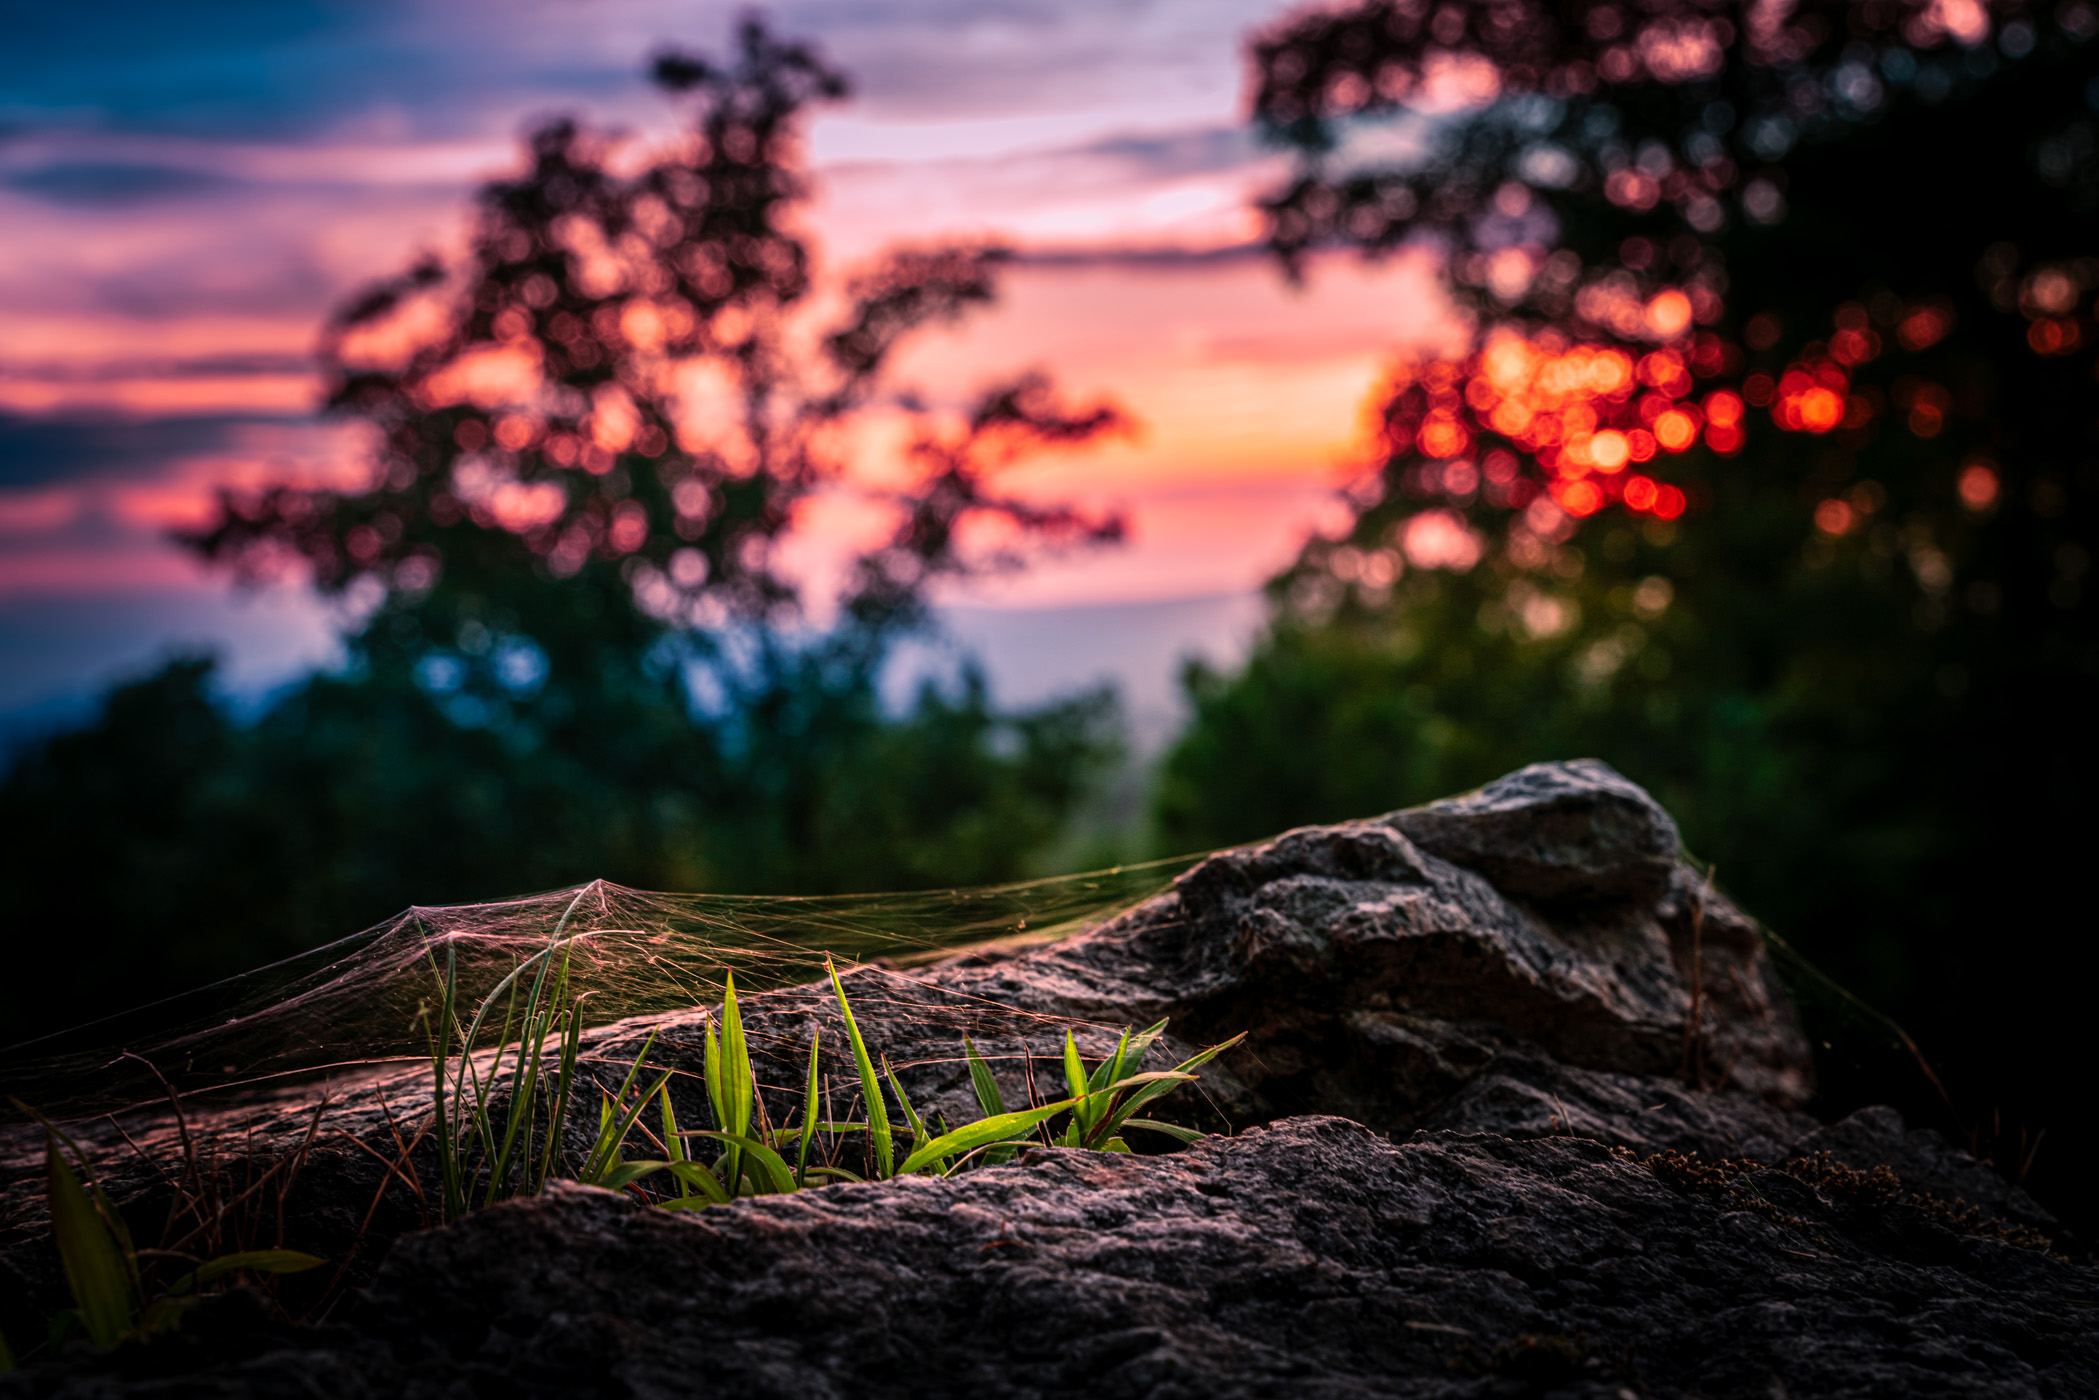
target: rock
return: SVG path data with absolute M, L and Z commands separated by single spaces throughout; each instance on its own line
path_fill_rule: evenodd
M 1859 1207 L 1772 1172 L 1755 1185 L 1798 1223 L 1744 1211 L 1727 1198 L 1678 1186 L 1588 1140 L 1426 1132 L 1398 1145 L 1345 1120 L 1302 1117 L 1158 1159 L 1034 1150 L 1018 1163 L 953 1178 L 842 1187 L 675 1217 L 590 1188 L 566 1187 L 403 1240 L 362 1301 L 333 1330 L 273 1338 L 269 1350 L 190 1367 L 181 1348 L 130 1359 L 128 1380 L 108 1361 L 78 1361 L 0 1382 L 3 1396 L 647 1397 L 704 1394 L 953 1397 L 1070 1395 L 1515 1397 L 2060 1396 L 2099 1394 L 2099 1341 L 2088 1321 L 2099 1272 L 1950 1230 L 1908 1207 Z
M 1388 821 L 1427 852 L 1479 873 L 1512 898 L 1544 902 L 1623 899 L 1657 901 L 1668 891 L 1680 860 L 1681 837 L 1673 820 L 1647 793 L 1599 760 L 1531 765 L 1466 795 L 1394 814 Z
M 197 1134 L 272 1161 L 310 1138 L 285 1242 L 340 1261 L 364 1294 L 345 1330 L 250 1346 L 186 1353 L 175 1394 L 665 1393 L 740 1381 L 773 1392 L 1046 1394 L 1102 1384 L 1149 1393 L 1822 1395 L 2091 1393 L 2091 1345 L 2073 1325 L 2090 1276 L 1997 1240 L 1968 1238 L 1907 1204 L 1871 1212 L 1782 1172 L 1757 1173 L 1731 1197 L 1680 1189 L 1608 1156 L 1608 1146 L 1780 1163 L 1823 1150 L 1856 1169 L 1891 1164 L 1912 1186 L 2048 1231 L 2048 1213 L 1972 1159 L 1879 1109 L 1825 1127 L 1810 1115 L 1809 1046 L 1754 922 L 1683 862 L 1668 814 L 1603 763 L 1532 766 L 1467 796 L 1369 820 L 1299 830 L 1203 861 L 1163 894 L 1054 945 L 985 947 L 920 967 L 859 966 L 844 973 L 860 1028 L 924 1114 L 959 1124 L 978 1115 L 961 1047 L 966 1035 L 991 1062 L 1009 1104 L 1063 1096 L 1060 1045 L 1071 1032 L 1089 1062 L 1109 1053 L 1121 1028 L 1171 1022 L 1157 1065 L 1244 1031 L 1248 1038 L 1157 1115 L 1228 1134 L 1169 1158 L 1050 1153 L 953 1179 L 841 1187 L 672 1218 L 581 1187 L 481 1212 L 441 1231 L 386 1168 L 429 1111 L 427 1068 L 377 1070 L 337 1087 L 324 1107 L 289 1089 L 203 1114 Z M 758 992 L 743 1000 L 753 1056 L 774 1122 L 798 1106 L 809 1041 L 821 1032 L 827 1118 L 849 1117 L 860 1086 L 828 983 Z M 9 1156 L 0 1203 L 0 1329 L 59 1307 L 64 1289 L 41 1219 L 40 1143 L 23 1140 Z M 699 1081 L 708 1008 L 621 1021 L 586 1037 L 585 1069 L 614 1084 L 648 1039 L 685 1124 L 709 1121 Z M 165 1203 L 157 1171 L 98 1127 L 112 1193 L 143 1221 Z M 23 1394 L 132 1394 L 115 1372 L 88 1362 L 15 1384 Z M 148 1154 L 169 1150 L 170 1126 L 143 1115 L 130 1128 Z M 428 1141 L 406 1155 L 423 1182 L 436 1175 Z M 569 1123 L 570 1159 L 579 1158 L 595 1114 Z

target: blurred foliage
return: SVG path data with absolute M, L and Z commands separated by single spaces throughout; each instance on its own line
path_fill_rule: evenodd
M 2038 1170 L 2066 1182 L 2099 1152 L 2088 1110 L 2095 1055 L 2081 1016 L 2091 907 L 2077 875 L 2098 768 L 2099 658 L 2089 571 L 2099 526 L 2093 291 L 2099 284 L 2099 14 L 2088 4 L 1650 3 L 1520 0 L 1440 5 L 1378 2 L 1290 16 L 1255 42 L 1258 120 L 1298 156 L 1297 175 L 1265 203 L 1274 251 L 1294 271 L 1319 248 L 1434 246 L 1475 338 L 1459 356 L 1399 363 L 1385 392 L 1377 468 L 1353 488 L 1354 527 L 1312 542 L 1271 587 L 1274 623 L 1240 673 L 1189 672 L 1195 721 L 1166 760 L 1156 811 L 1168 845 L 1192 849 L 1433 799 L 1538 759 L 1599 755 L 1657 793 L 1724 886 L 1822 966 L 1906 1024 L 1940 1065 L 1957 1107 L 1941 1120 L 2015 1173 L 2046 1126 Z M 1891 1094 L 1916 1113 L 1944 1113 L 1922 1078 L 1831 1058 L 1822 1067 L 1832 1105 Z
M 346 934 L 408 904 L 487 899 L 599 877 L 644 888 L 805 893 L 962 885 L 1022 876 L 1116 757 L 1120 728 L 1112 695 L 1096 692 L 1017 716 L 994 713 L 978 674 L 923 687 L 902 714 L 885 713 L 879 682 L 896 640 L 928 625 L 925 590 L 939 577 L 1021 566 L 1035 549 L 1112 542 L 1121 522 L 997 495 L 990 476 L 1025 452 L 1083 444 L 1125 421 L 1110 404 L 1068 405 L 1040 375 L 1022 375 L 945 409 L 887 378 L 891 351 L 913 332 L 991 300 L 997 252 L 981 248 L 907 249 L 822 290 L 791 218 L 804 186 L 793 164 L 798 114 L 846 86 L 807 46 L 781 42 L 748 21 L 733 65 L 670 52 L 655 61 L 656 82 L 695 110 L 688 133 L 637 161 L 611 138 L 562 119 L 532 132 L 527 173 L 483 190 L 470 253 L 452 269 L 428 261 L 352 300 L 322 343 L 332 409 L 376 430 L 370 480 L 350 490 L 286 483 L 222 496 L 217 520 L 188 542 L 243 578 L 309 580 L 357 617 L 346 671 L 308 679 L 241 724 L 214 702 L 209 662 L 188 659 L 112 694 L 98 724 L 29 753 L 0 786 L 0 874 L 19 934 L 0 994 L 0 1041 L 67 1025 Z M 833 623 L 818 627 L 776 555 L 814 503 L 855 494 L 894 522 L 889 536 L 848 564 Z M 903 460 L 880 471 L 850 469 L 865 425 L 903 426 Z

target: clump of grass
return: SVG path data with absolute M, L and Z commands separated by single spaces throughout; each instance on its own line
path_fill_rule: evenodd
M 448 945 L 437 1007 L 422 1007 L 433 1069 L 433 1134 L 438 1152 L 443 1218 L 448 1221 L 464 1216 L 478 1187 L 483 1206 L 517 1195 L 537 1195 L 559 1168 L 560 1127 L 565 1123 L 575 1082 L 581 1030 L 580 999 L 570 996 L 570 965 L 573 943 L 566 926 L 587 889 L 579 892 L 556 925 L 545 948 L 521 962 L 486 995 L 465 1028 L 459 1022 L 456 950 Z M 499 1003 L 503 1010 L 493 1058 L 484 1079 L 475 1058 L 482 1031 Z M 509 1091 L 502 1123 L 497 1124 L 491 1104 L 509 1061 Z M 547 1124 L 535 1152 L 535 1120 L 543 1098 L 547 1101 Z M 518 993 L 529 977 L 529 990 L 520 1006 Z
M 180 1248 L 139 1249 L 77 1142 L 47 1118 L 16 1099 L 15 1106 L 39 1121 L 46 1131 L 46 1188 L 52 1231 L 74 1306 L 60 1311 L 51 1323 L 50 1344 L 56 1347 L 77 1334 L 103 1349 L 173 1329 L 210 1283 L 241 1274 L 293 1274 L 322 1265 L 323 1259 L 291 1249 L 240 1250 L 203 1259 Z M 12 1369 L 16 1362 L 4 1342 L 0 1340 L 0 1370 Z M 77 1177 L 66 1159 L 69 1153 L 82 1175 Z
M 1243 1040 L 1243 1034 L 1205 1050 L 1170 1070 L 1142 1072 L 1141 1061 L 1167 1025 L 1164 1021 L 1134 1036 L 1125 1030 L 1114 1053 L 1088 1073 L 1067 1031 L 1063 1056 L 1069 1097 L 1019 1110 L 1009 1110 L 987 1065 L 967 1037 L 963 1046 L 983 1119 L 937 1133 L 918 1112 L 885 1056 L 879 1075 L 834 965 L 826 967 L 840 1011 L 867 1115 L 862 1122 L 828 1122 L 819 1115 L 819 1037 L 812 1037 L 799 1126 L 775 1129 L 752 1118 L 764 1114 L 731 974 L 718 1020 L 706 1030 L 704 1078 L 718 1129 L 680 1129 L 668 1092 L 668 1071 L 639 1093 L 634 1088 L 655 1038 L 645 1041 L 619 1091 L 602 1100 L 598 1141 L 577 1180 L 624 1190 L 656 1174 L 669 1174 L 678 1193 L 657 1203 L 670 1210 L 693 1210 L 754 1194 L 784 1194 L 840 1180 L 890 1179 L 915 1174 L 949 1175 L 980 1157 L 989 1163 L 1007 1159 L 1042 1126 L 1067 1113 L 1071 1117 L 1053 1145 L 1101 1151 L 1130 1151 L 1120 1133 L 1128 1127 L 1144 1127 L 1189 1143 L 1201 1135 L 1184 1128 L 1134 1116 L 1138 1109 L 1196 1077 L 1194 1070 Z M 818 1131 L 830 1134 L 864 1133 L 868 1148 L 866 1177 L 835 1165 L 810 1165 L 809 1150 Z M 629 1162 L 621 1158 L 621 1147 L 651 1101 L 658 1104 L 661 1158 Z M 910 1146 L 901 1160 L 883 1092 L 884 1081 L 901 1114 Z M 696 1159 L 685 1148 L 693 1138 L 719 1142 L 723 1150 L 711 1164 Z M 780 1153 L 791 1142 L 797 1151 L 793 1167 Z

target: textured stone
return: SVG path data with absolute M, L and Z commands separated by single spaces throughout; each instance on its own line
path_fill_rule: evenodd
M 1426 1133 L 1398 1146 L 1344 1120 L 1308 1117 L 1155 1159 L 1034 1150 L 1018 1163 L 954 1178 L 839 1187 L 676 1217 L 577 1186 L 405 1239 L 360 1303 L 330 1330 L 265 1329 L 246 1354 L 178 1339 L 130 1362 L 130 1379 L 78 1364 L 0 1383 L 11 1396 L 762 1396 L 1355 1396 L 1464 1397 L 2073 1396 L 2099 1393 L 2099 1339 L 2088 1324 L 2099 1273 L 2006 1244 L 1951 1232 L 1913 1208 L 1850 1206 L 1772 1172 L 1755 1184 L 1801 1223 L 1788 1226 L 1668 1182 L 1588 1141 Z
M 1606 1154 L 1606 1145 L 1778 1162 L 1824 1150 L 1857 1169 L 1892 1164 L 1909 1185 L 2050 1231 L 2047 1212 L 1966 1154 L 1880 1108 L 1825 1126 L 1809 1115 L 1809 1046 L 1754 924 L 1680 859 L 1675 825 L 1647 795 L 1599 762 L 1526 768 L 1473 794 L 1380 818 L 1296 831 L 1204 861 L 1163 894 L 1061 943 L 983 948 L 921 967 L 860 967 L 844 974 L 861 1028 L 923 1111 L 958 1123 L 977 1114 L 960 1045 L 967 1034 L 991 1061 L 1009 1103 L 1062 1095 L 1058 1050 L 1068 1029 L 1091 1060 L 1107 1053 L 1119 1028 L 1171 1020 L 1161 1059 L 1246 1031 L 1248 1038 L 1158 1114 L 1226 1134 L 1172 1157 L 1114 1158 L 1047 1151 L 950 1181 L 839 1187 L 677 1218 L 578 1187 L 417 1233 L 423 1210 L 379 1165 L 428 1110 L 426 1069 L 381 1070 L 336 1088 L 296 1191 L 291 1243 L 340 1261 L 365 1292 L 334 1329 L 288 1329 L 236 1301 L 208 1307 L 176 1341 L 107 1362 L 77 1360 L 0 1386 L 0 1394 L 663 1395 L 734 1384 L 765 1394 L 1055 1394 L 1102 1387 L 1142 1394 L 1647 1395 L 2064 1395 L 2096 1393 L 2088 1325 L 2092 1275 L 2007 1244 L 1951 1233 L 1921 1210 L 1830 1201 L 1778 1171 L 1748 1179 L 1766 1213 L 1673 1187 Z M 809 1037 L 821 1030 L 832 1117 L 848 1116 L 859 1089 L 832 994 L 823 984 L 755 993 L 744 1001 L 753 1054 L 776 1120 L 798 1099 Z M 0 1326 L 59 1305 L 63 1286 L 42 1227 L 37 1155 L 17 1151 L 0 1201 Z M 591 1032 L 585 1067 L 614 1081 L 650 1035 L 685 1123 L 708 1121 L 698 1077 L 707 1011 L 700 1007 Z M 216 1109 L 198 1127 L 267 1160 L 315 1128 L 305 1100 L 289 1091 Z M 156 1208 L 157 1177 L 111 1149 L 110 1187 L 142 1219 Z M 142 1122 L 133 1135 L 156 1151 L 168 1133 Z

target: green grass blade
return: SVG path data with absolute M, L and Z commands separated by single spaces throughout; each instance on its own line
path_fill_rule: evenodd
M 727 1122 L 727 1109 L 724 1096 L 719 1028 L 710 1017 L 704 1027 L 703 1044 L 703 1078 L 711 1109 L 717 1125 L 725 1127 Z
M 137 1299 L 125 1257 L 89 1196 L 63 1160 L 56 1134 L 47 1131 L 47 1187 L 53 1232 L 78 1315 L 90 1339 L 101 1348 L 113 1347 L 130 1329 L 137 1311 Z
M 994 1076 L 969 1037 L 965 1034 L 965 1050 L 973 1089 L 981 1111 L 988 1117 L 1000 1115 L 1007 1111 L 1002 1094 Z
M 590 1183 L 607 1190 L 624 1191 L 626 1187 L 645 1177 L 669 1168 L 671 1164 L 660 1159 L 634 1162 L 620 1162 L 607 1169 L 596 1182 Z
M 303 1272 L 323 1265 L 326 1261 L 316 1256 L 293 1250 L 274 1249 L 241 1252 L 218 1257 L 203 1264 L 179 1280 L 166 1291 L 171 1296 L 180 1296 L 227 1273 L 239 1270 L 280 1275 Z
M 1205 1135 L 1192 1129 L 1148 1119 L 1129 1118 L 1123 1121 L 1123 1128 L 1140 1128 L 1170 1136 L 1185 1144 L 1191 1144 L 1201 1141 Z
M 818 1121 L 820 1028 L 812 1028 L 812 1039 L 808 1062 L 803 1123 L 800 1131 L 796 1170 L 797 1189 L 806 1185 L 808 1154 Z
M 911 1130 L 914 1144 L 927 1142 L 930 1136 L 923 1121 L 909 1100 L 886 1055 L 883 1059 L 883 1070 Z
M 685 1161 L 684 1141 L 678 1130 L 678 1124 L 666 1081 L 658 1094 L 663 1139 L 667 1153 L 673 1165 L 681 1164 Z M 680 1198 L 689 1194 L 689 1186 L 683 1177 L 678 1177 Z
M 765 1183 L 772 1194 L 792 1194 L 796 1189 L 794 1175 L 780 1155 L 765 1144 L 750 1137 L 710 1130 L 698 1130 L 689 1135 L 707 1137 L 719 1140 L 748 1155 L 751 1162 L 756 1164 L 766 1179 Z
M 993 1116 L 924 1142 L 904 1161 L 897 1174 L 906 1175 L 946 1159 L 1027 1131 L 1057 1114 L 1076 1107 L 1082 1100 L 1070 1098 L 1039 1107 Z
M 749 1136 L 755 1086 L 732 969 L 726 973 L 721 1032 L 721 1072 L 723 1103 L 726 1113 L 716 1121 L 720 1129 L 738 1138 Z M 732 1145 L 727 1152 L 725 1178 L 733 1196 L 744 1174 L 740 1147 Z
M 723 1090 L 729 1118 L 721 1126 L 727 1131 L 739 1136 L 748 1136 L 755 1094 L 754 1080 L 743 1023 L 735 992 L 733 969 L 726 976 L 722 1021 Z
M 1108 1116 L 1104 1126 L 1106 1132 L 1112 1133 L 1144 1105 L 1170 1092 L 1179 1083 L 1197 1077 L 1191 1072 L 1204 1065 L 1226 1050 L 1235 1046 L 1246 1038 L 1244 1032 L 1228 1040 L 1208 1048 L 1191 1057 L 1173 1070 L 1158 1076 L 1139 1076 L 1135 1078 L 1150 1080 L 1137 1093 Z
M 717 1176 L 705 1165 L 687 1157 L 668 1164 L 668 1169 L 684 1189 L 698 1190 L 698 1196 L 683 1195 L 676 1201 L 664 1203 L 667 1209 L 693 1209 L 705 1204 L 726 1204 L 731 1198 Z
M 887 1113 L 873 1064 L 852 1012 L 841 981 L 831 960 L 827 956 L 826 966 L 838 1000 L 862 1086 L 868 1114 L 869 1130 L 873 1139 L 875 1164 L 879 1177 L 894 1176 L 894 1144 Z
M 1072 1033 L 1067 1029 L 1063 1052 L 1063 1068 L 1071 1095 L 1077 1100 L 1072 1128 L 1082 1137 L 1092 1126 L 1099 1109 L 1105 1101 L 1095 1101 L 1090 1094 L 1090 1079 L 1079 1056 Z
M 1097 1093 L 1107 1084 L 1121 1077 L 1123 1063 L 1130 1046 L 1130 1032 L 1126 1027 L 1119 1037 L 1114 1053 L 1096 1067 L 1088 1081 L 1088 1093 Z
M 655 1037 L 652 1033 L 617 1096 L 607 1096 L 605 1109 L 601 1111 L 601 1127 L 598 1141 L 583 1173 L 577 1178 L 589 1184 L 598 1184 L 596 1179 L 616 1163 L 621 1145 L 644 1109 L 671 1076 L 671 1071 L 665 1071 L 656 1083 L 628 1105 L 626 1096 Z M 623 1105 L 615 1116 L 612 1111 L 614 1105 Z

